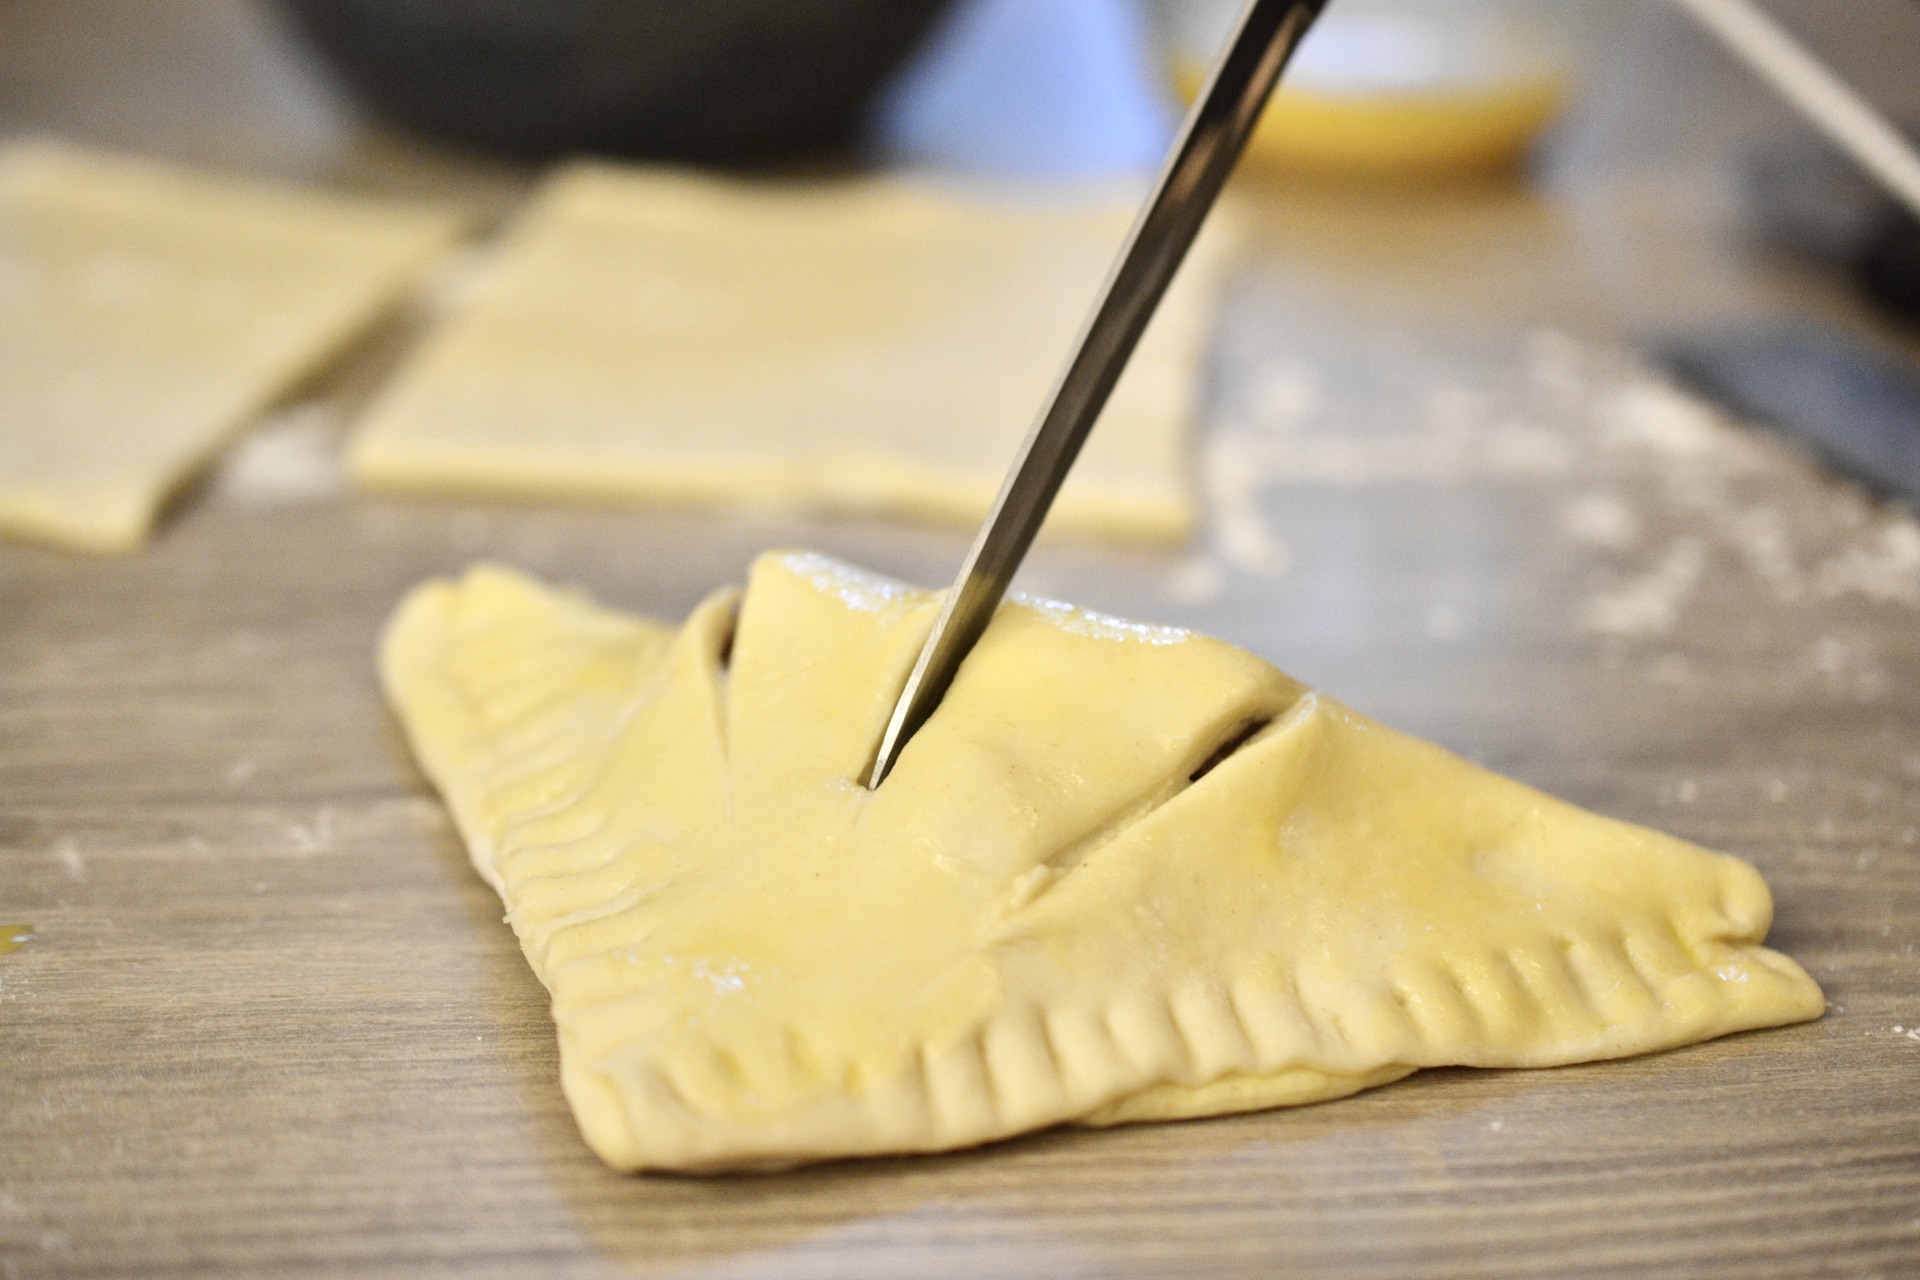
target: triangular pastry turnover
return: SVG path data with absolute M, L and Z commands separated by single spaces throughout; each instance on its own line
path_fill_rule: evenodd
M 1794 961 L 1762 947 L 1772 908 L 1763 880 L 1743 862 L 1568 805 L 1373 722 L 1222 641 L 1028 599 L 1005 604 L 938 710 L 876 793 L 858 783 L 939 601 L 808 553 L 772 553 L 755 563 L 746 590 L 714 594 L 676 631 L 493 567 L 418 588 L 396 614 L 384 641 L 383 678 L 411 739 L 553 1000 L 564 1090 L 591 1148 L 620 1169 L 718 1170 L 966 1146 L 1065 1121 L 1100 1124 L 1204 1115 L 1334 1098 L 1432 1065 L 1540 1066 L 1627 1055 L 1820 1015 L 1822 993 Z

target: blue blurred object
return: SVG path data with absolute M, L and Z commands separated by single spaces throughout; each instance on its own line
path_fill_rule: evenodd
M 1667 342 L 1661 352 L 1669 368 L 1691 386 L 1745 414 L 1775 426 L 1876 490 L 1920 505 L 1920 371 L 1835 329 L 1800 324 Z
M 926 46 L 878 101 L 873 144 L 884 159 L 1001 177 L 1080 180 L 1137 176 L 1158 170 L 1173 139 L 1177 116 L 1159 73 L 1148 21 L 1134 0 L 963 0 L 946 15 Z

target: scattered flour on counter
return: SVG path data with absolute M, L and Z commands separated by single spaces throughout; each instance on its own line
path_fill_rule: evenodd
M 330 499 L 346 492 L 345 473 L 339 446 L 340 431 L 337 411 L 322 403 L 299 405 L 269 419 L 239 441 L 219 464 L 214 483 L 217 496 L 247 506 L 284 506 Z
M 1209 438 L 1203 457 L 1203 476 L 1212 526 L 1212 542 L 1220 557 L 1235 570 L 1259 576 L 1278 577 L 1292 566 L 1291 548 L 1273 532 L 1261 509 L 1261 497 L 1271 481 L 1272 469 L 1257 439 L 1241 431 L 1223 430 Z
M 1811 665 L 1831 695 L 1861 702 L 1875 702 L 1885 697 L 1891 689 L 1891 678 L 1872 645 L 1863 639 L 1828 636 L 1817 640 L 1810 656 Z
M 1732 549 L 1755 577 L 1769 586 L 1775 598 L 1782 603 L 1800 603 L 1807 597 L 1807 586 L 1792 546 L 1785 514 L 1776 506 L 1763 505 L 1732 513 L 1726 517 L 1725 526 L 1731 536 Z
M 1686 537 L 1676 541 L 1656 568 L 1609 591 L 1593 594 L 1582 607 L 1581 620 L 1585 629 L 1599 634 L 1635 637 L 1656 637 L 1672 632 L 1681 610 L 1701 578 L 1707 563 L 1706 547 L 1698 538 Z
M 1629 354 L 1551 333 L 1533 337 L 1528 368 L 1534 391 L 1561 404 L 1568 438 L 1589 442 L 1578 464 L 1583 471 L 1619 476 L 1615 486 L 1591 491 L 1562 505 L 1557 514 L 1561 533 L 1575 542 L 1618 554 L 1630 553 L 1645 540 L 1645 529 L 1666 527 L 1680 534 L 1655 563 L 1644 564 L 1638 577 L 1604 587 L 1587 598 L 1576 612 L 1582 629 L 1607 635 L 1651 637 L 1669 633 L 1709 560 L 1745 571 L 1778 605 L 1799 606 L 1850 594 L 1884 605 L 1920 606 L 1920 525 L 1903 509 L 1877 504 L 1852 487 L 1828 483 L 1797 451 L 1672 384 Z M 1848 681 L 1856 696 L 1876 697 L 1876 667 L 1850 664 Z M 1620 482 L 1644 498 L 1638 511 L 1617 495 Z
M 1614 551 L 1623 551 L 1634 547 L 1641 539 L 1640 522 L 1632 507 L 1613 493 L 1593 492 L 1581 496 L 1563 505 L 1558 512 L 1560 527 L 1571 537 L 1580 542 Z
M 1264 364 L 1250 371 L 1239 396 L 1239 413 L 1270 431 L 1288 431 L 1303 426 L 1324 409 L 1326 398 L 1320 376 L 1312 366 L 1295 360 L 1283 360 L 1272 364 Z
M 1611 392 L 1600 405 L 1608 443 L 1618 446 L 1642 448 L 1676 461 L 1712 460 L 1723 465 L 1732 462 L 1744 468 L 1756 465 L 1750 439 L 1706 402 L 1644 372 Z
M 1896 603 L 1920 608 L 1920 526 L 1910 516 L 1890 515 L 1875 538 L 1865 546 L 1851 546 L 1826 559 L 1816 571 L 1816 580 L 1822 595 L 1833 596 L 1853 592 L 1880 603 Z
M 1575 469 L 1577 449 L 1559 432 L 1525 421 L 1509 421 L 1495 425 L 1477 451 L 1477 470 L 1492 476 L 1548 479 L 1567 475 Z
M 87 876 L 86 863 L 76 841 L 70 838 L 63 838 L 56 842 L 53 852 L 54 857 L 69 880 L 76 882 L 83 882 Z
M 1413 491 L 1459 491 L 1465 500 L 1526 504 L 1545 496 L 1545 521 L 1541 567 L 1590 566 L 1591 578 L 1574 577 L 1569 623 L 1602 641 L 1602 662 L 1625 665 L 1626 649 L 1675 634 L 1707 583 L 1715 583 L 1715 605 L 1759 624 L 1769 609 L 1814 610 L 1843 598 L 1850 606 L 1920 609 L 1920 521 L 1813 466 L 1797 448 L 1681 388 L 1632 349 L 1548 329 L 1493 343 L 1479 337 L 1342 329 L 1306 306 L 1278 299 L 1255 322 L 1223 328 L 1221 403 L 1203 447 L 1201 471 L 1212 529 L 1208 555 L 1175 571 L 1168 590 L 1180 599 L 1210 599 L 1233 573 L 1277 576 L 1294 568 L 1295 553 L 1268 516 L 1292 493 L 1404 487 L 1411 501 L 1432 502 Z M 1816 654 L 1812 677 L 1847 698 L 1877 699 L 1890 687 L 1886 664 L 1851 651 Z M 1680 656 L 1642 655 L 1655 679 L 1678 684 L 1694 678 Z M 1437 612 L 1422 621 L 1428 639 L 1453 636 L 1455 621 Z M 1274 351 L 1274 333 L 1286 333 L 1287 352 Z
M 328 851 L 332 847 L 335 831 L 335 810 L 330 806 L 323 806 L 316 814 L 312 824 L 292 823 L 287 826 L 286 833 L 296 854 L 304 856 Z
M 1699 787 L 1697 782 L 1691 779 L 1670 779 L 1660 785 L 1657 795 L 1658 802 L 1663 805 L 1681 804 L 1688 805 L 1695 803 L 1699 797 Z
M 1292 567 L 1293 559 L 1290 547 L 1275 537 L 1267 523 L 1255 513 L 1222 514 L 1215 529 L 1216 547 L 1227 562 L 1243 572 L 1262 577 L 1280 577 Z

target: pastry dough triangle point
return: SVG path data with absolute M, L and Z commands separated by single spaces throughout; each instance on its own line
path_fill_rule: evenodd
M 938 601 L 804 552 L 759 559 L 744 593 L 717 593 L 676 632 L 492 567 L 416 590 L 389 625 L 382 666 L 391 699 L 554 1002 L 565 1090 L 588 1143 L 615 1167 L 711 1170 L 964 1146 L 1059 1122 L 1108 1123 L 1220 1113 L 1337 1097 L 1432 1065 L 1539 1066 L 1647 1052 L 1735 1031 L 1818 1017 L 1822 994 L 1795 962 L 1761 946 L 1772 912 L 1765 883 L 1739 860 L 1579 810 L 1370 721 L 1223 642 L 1035 600 L 1005 605 L 943 703 L 876 794 L 857 783 Z

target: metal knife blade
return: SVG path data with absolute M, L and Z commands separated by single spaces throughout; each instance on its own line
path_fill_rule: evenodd
M 894 708 L 866 781 L 877 789 L 907 742 L 931 715 L 999 604 L 1074 460 L 1251 133 L 1280 73 L 1327 0 L 1251 0 L 1243 9 L 1225 51 L 1197 99 L 1149 198 L 1135 222 L 1069 360 L 1014 462 L 945 602 Z

